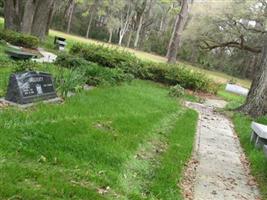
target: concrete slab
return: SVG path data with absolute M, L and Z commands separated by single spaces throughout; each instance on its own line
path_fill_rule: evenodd
M 196 179 L 193 184 L 194 190 L 193 200 L 240 200 L 244 199 L 257 200 L 260 196 L 257 186 L 248 184 L 252 178 L 249 171 L 242 160 L 243 153 L 239 141 L 232 128 L 233 126 L 231 122 L 225 117 L 213 111 L 215 107 L 214 102 L 209 100 L 203 105 L 195 103 L 187 103 L 187 106 L 198 111 L 200 115 L 199 119 L 195 150 L 196 158 L 199 164 L 196 170 Z
M 226 91 L 234 93 L 239 95 L 246 96 L 248 95 L 249 91 L 248 89 L 238 85 L 232 84 L 227 84 L 225 91 L 226 89 Z

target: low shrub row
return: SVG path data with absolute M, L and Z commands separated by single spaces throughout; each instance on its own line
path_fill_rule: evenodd
M 74 44 L 70 51 L 71 54 L 81 57 L 88 61 L 93 62 L 106 67 L 111 68 L 115 68 L 123 70 L 123 72 L 131 74 L 135 77 L 140 79 L 151 80 L 162 83 L 170 85 L 176 85 L 178 84 L 187 89 L 206 92 L 215 93 L 219 90 L 219 85 L 205 76 L 204 74 L 188 69 L 185 65 L 179 64 L 172 65 L 164 63 L 145 62 L 139 59 L 135 56 L 127 52 L 116 49 L 106 47 L 97 45 L 92 45 Z
M 11 44 L 24 47 L 27 48 L 37 48 L 39 44 L 39 39 L 37 37 L 25 34 L 24 34 L 9 30 L 1 30 L 0 33 L 0 39 L 4 40 L 10 43 Z
M 118 68 L 105 68 L 95 63 L 91 62 L 79 57 L 70 55 L 68 54 L 62 54 L 57 57 L 56 64 L 57 65 L 73 70 L 79 71 L 80 74 L 83 74 L 83 78 L 84 76 L 87 84 L 95 86 L 100 85 L 114 85 L 118 84 L 122 82 L 128 82 L 132 80 L 134 78 L 133 75 L 124 72 L 122 69 Z

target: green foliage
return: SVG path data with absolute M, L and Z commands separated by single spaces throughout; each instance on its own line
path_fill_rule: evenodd
M 1 30 L 0 33 L 0 38 L 14 45 L 20 46 L 28 48 L 37 48 L 39 44 L 39 39 L 37 37 L 25 34 L 24 34 L 9 30 Z
M 14 63 L 13 67 L 13 71 L 14 73 L 19 72 L 30 71 L 34 71 L 38 69 L 38 67 L 40 64 L 30 61 L 19 61 L 15 63 Z
M 144 62 L 132 54 L 117 49 L 113 49 L 97 45 L 90 45 L 74 44 L 70 52 L 73 54 L 81 56 L 85 59 L 89 61 L 94 62 L 103 66 L 110 68 L 117 68 L 121 69 L 125 72 L 133 75 L 137 78 L 156 81 L 162 83 L 170 85 L 174 85 L 179 84 L 183 87 L 187 89 L 196 90 L 207 92 L 216 93 L 219 86 L 204 75 L 204 74 L 187 69 L 184 65 L 172 65 L 161 63 Z
M 128 52 L 119 50 L 114 48 L 105 47 L 100 45 L 93 45 L 74 44 L 70 51 L 70 53 L 75 54 L 77 54 L 81 56 L 85 59 L 89 61 L 94 62 L 106 67 L 113 68 L 119 67 L 123 65 L 127 65 L 127 67 L 130 67 L 135 65 L 139 65 L 139 60 L 132 54 Z
M 59 65 L 63 67 L 72 69 L 77 68 L 90 64 L 89 62 L 84 59 L 80 57 L 74 56 L 71 55 L 66 53 L 63 53 L 59 55 L 58 56 L 55 64 Z
M 64 70 L 62 67 L 59 72 L 55 78 L 55 81 L 57 89 L 62 97 L 65 98 L 67 97 L 70 92 L 80 92 L 83 88 L 84 85 L 86 81 L 85 77 L 83 72 L 79 70 L 72 70 L 74 69 L 68 70 Z
M 115 85 L 124 82 L 130 82 L 132 81 L 134 77 L 130 74 L 124 73 L 121 69 L 117 68 L 111 69 L 101 67 L 95 64 L 92 64 L 83 69 L 85 70 L 85 76 L 87 80 L 87 84 L 96 86 L 99 85 Z
M 170 96 L 175 97 L 183 97 L 185 94 L 185 89 L 181 86 L 178 84 L 176 85 L 171 87 L 169 93 Z
M 57 59 L 56 64 L 63 67 L 77 70 L 82 72 L 87 84 L 96 86 L 99 85 L 114 85 L 119 84 L 122 82 L 128 82 L 132 81 L 134 77 L 129 73 L 125 73 L 123 69 L 117 68 L 105 68 L 97 64 L 88 61 L 80 57 L 75 56 L 68 54 L 60 54 Z

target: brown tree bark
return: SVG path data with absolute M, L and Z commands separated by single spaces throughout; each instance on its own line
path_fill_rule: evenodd
M 179 18 L 175 26 L 175 33 L 170 46 L 168 50 L 168 63 L 175 63 L 176 61 L 177 54 L 180 43 L 182 32 L 184 28 L 188 15 L 189 12 L 188 7 L 188 0 L 182 0 L 181 10 L 179 14 Z
M 50 18 L 54 4 L 54 1 L 56 0 L 41 0 L 38 5 L 36 9 L 32 26 L 32 35 L 34 35 L 40 38 L 41 40 L 45 38 L 50 21 Z
M 252 85 L 245 103 L 240 109 L 244 112 L 254 117 L 258 117 L 267 114 L 267 37 L 266 37 L 263 49 L 262 48 L 261 58 L 258 66 L 256 70 L 255 71 L 255 76 L 253 80 Z
M 21 24 L 20 31 L 24 33 L 31 34 L 33 19 L 35 12 L 36 9 L 39 2 L 36 0 L 27 0 L 25 4 L 25 5 L 21 21 Z
M 46 36 L 53 15 L 53 11 L 55 0 L 5 0 L 4 5 L 5 28 L 16 31 L 30 34 L 34 35 L 42 39 Z
M 19 0 L 5 0 L 4 3 L 4 10 L 5 26 L 4 24 L 5 29 L 11 29 L 9 30 L 19 31 L 20 27 L 19 10 Z

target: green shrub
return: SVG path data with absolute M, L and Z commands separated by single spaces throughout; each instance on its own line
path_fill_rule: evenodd
M 91 64 L 83 68 L 87 82 L 87 84 L 96 86 L 99 85 L 114 85 L 119 84 L 123 82 L 128 82 L 132 81 L 134 77 L 130 74 L 124 73 L 124 71 L 120 69 L 116 68 L 112 69 L 106 68 L 99 66 L 96 64 Z
M 73 56 L 69 54 L 64 53 L 59 55 L 58 56 L 55 64 L 59 65 L 63 67 L 72 69 L 74 68 L 78 68 L 83 66 L 88 65 L 91 63 L 80 57 L 74 56 Z
M 75 44 L 71 49 L 71 53 L 82 57 L 88 61 L 94 62 L 102 66 L 110 68 L 117 68 L 122 70 L 126 73 L 130 73 L 137 78 L 148 80 L 152 80 L 158 82 L 170 85 L 174 85 L 179 84 L 183 87 L 187 89 L 195 90 L 213 93 L 216 93 L 219 87 L 216 83 L 208 78 L 203 74 L 189 69 L 182 65 L 170 65 L 165 63 L 161 63 L 145 62 L 139 59 L 135 56 L 127 52 L 102 46 L 94 45 L 89 45 Z
M 76 69 L 82 71 L 86 80 L 87 84 L 96 86 L 99 85 L 114 85 L 119 84 L 122 82 L 129 82 L 135 77 L 129 73 L 125 73 L 124 69 L 118 68 L 105 68 L 97 64 L 88 61 L 80 57 L 75 56 L 67 54 L 62 54 L 58 56 L 56 63 L 59 66 L 71 69 Z
M 1 30 L 0 33 L 0 39 L 2 39 L 14 45 L 20 46 L 28 48 L 37 48 L 39 45 L 39 39 L 37 37 L 25 34 L 24 34 L 9 30 Z
M 169 93 L 170 96 L 175 97 L 181 97 L 185 95 L 185 89 L 181 86 L 178 84 L 176 85 L 171 87 Z
M 55 82 L 57 90 L 63 98 L 65 98 L 67 97 L 69 92 L 77 92 L 81 91 L 86 81 L 84 74 L 81 70 L 77 70 L 72 69 L 68 70 L 64 70 L 63 68 L 56 74 L 55 81 Z

